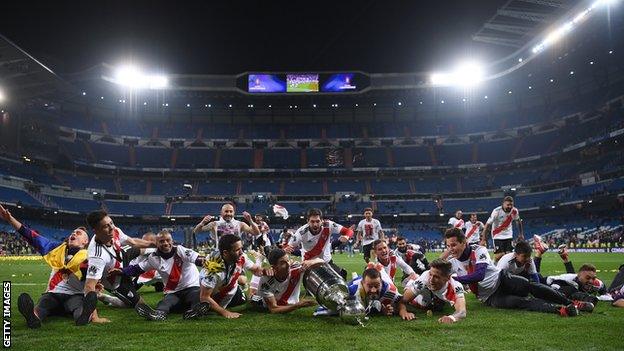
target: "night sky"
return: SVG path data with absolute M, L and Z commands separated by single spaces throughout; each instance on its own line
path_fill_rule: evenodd
M 85 5 L 92 2 L 48 1 L 44 2 L 11 1 L 0 4 L 0 32 L 35 57 L 59 73 L 74 73 L 104 62 L 115 64 L 131 59 L 149 69 L 158 69 L 168 73 L 227 74 L 265 70 L 270 71 L 361 70 L 369 72 L 403 72 L 432 70 L 452 64 L 459 57 L 471 56 L 483 60 L 499 58 L 510 50 L 473 42 L 471 37 L 505 0 L 453 1 L 266 1 L 205 1 L 201 2 L 121 1 L 102 2 L 98 5 Z

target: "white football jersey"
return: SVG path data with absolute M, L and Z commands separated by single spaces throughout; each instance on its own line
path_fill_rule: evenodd
M 471 291 L 476 294 L 479 300 L 486 301 L 496 290 L 498 288 L 500 271 L 493 263 L 486 248 L 482 246 L 467 246 L 469 252 L 466 258 L 461 261 L 457 258 L 454 257 L 449 259 L 453 267 L 453 272 L 457 274 L 457 276 L 462 276 L 474 272 L 477 264 L 486 263 L 487 267 L 484 279 L 476 284 L 470 284 Z
M 285 280 L 280 282 L 273 276 L 264 276 L 260 278 L 258 293 L 256 293 L 264 299 L 273 297 L 277 300 L 277 305 L 282 306 L 295 304 L 299 302 L 300 288 L 304 273 L 302 266 L 298 263 L 291 264 L 289 275 Z
M 308 223 L 298 229 L 290 239 L 288 245 L 295 248 L 300 247 L 303 259 L 306 260 L 312 259 L 318 257 L 322 258 L 325 262 L 329 262 L 332 258 L 331 253 L 331 239 L 333 235 L 339 234 L 343 228 L 343 226 L 334 222 L 326 219 L 321 225 L 321 229 L 319 233 L 315 234 L 311 234 Z
M 225 266 L 223 271 L 215 273 L 207 272 L 204 268 L 200 272 L 200 284 L 206 288 L 213 289 L 211 297 L 222 307 L 226 308 L 236 293 L 238 288 L 238 277 L 248 270 L 252 268 L 255 264 L 243 253 L 236 263 L 227 265 Z M 219 252 L 217 251 L 212 253 L 208 259 L 220 256 Z
M 497 264 L 497 268 L 503 271 L 507 271 L 511 274 L 515 275 L 519 275 L 523 273 L 530 275 L 538 273 L 534 262 L 532 259 L 524 265 L 520 265 L 515 259 L 515 253 L 511 252 L 506 254 L 501 257 Z
M 480 239 L 481 232 L 484 226 L 482 222 L 478 221 L 473 224 L 471 221 L 468 221 L 464 223 L 465 233 L 467 240 L 469 244 L 475 244 L 479 243 Z
M 452 278 L 446 283 L 442 289 L 435 290 L 429 285 L 430 271 L 426 270 L 420 277 L 413 281 L 411 281 L 405 289 L 410 290 L 414 293 L 415 297 L 411 303 L 418 306 L 429 306 L 434 298 L 435 297 L 453 306 L 457 300 L 464 297 L 464 290 L 463 285 Z
M 129 237 L 123 233 L 121 229 L 115 227 L 113 235 L 112 245 L 109 246 L 98 243 L 95 236 L 92 237 L 88 247 L 88 260 L 89 266 L 87 270 L 87 279 L 99 279 L 106 290 L 115 290 L 120 284 L 121 276 L 117 275 L 111 278 L 106 276 L 109 270 L 113 268 L 123 268 L 122 246 L 125 245 Z
M 518 209 L 512 207 L 511 211 L 508 213 L 504 211 L 501 206 L 499 206 L 493 210 L 488 220 L 487 219 L 487 224 L 491 224 L 491 236 L 496 240 L 513 239 L 513 232 L 512 225 L 513 221 L 520 219 Z
M 372 218 L 370 222 L 363 218 L 358 224 L 357 228 L 357 232 L 362 232 L 362 245 L 368 245 L 380 238 L 380 232 L 382 231 L 382 227 L 379 220 Z
M 454 217 L 449 218 L 448 225 L 456 228 L 463 229 L 464 227 L 464 220 L 462 219 L 457 219 L 457 218 L 453 216 Z
M 395 255 L 391 252 L 388 261 L 386 265 L 378 259 L 379 257 L 376 258 L 376 262 L 380 264 L 388 275 L 393 281 L 396 274 L 397 268 L 400 268 L 405 275 L 410 275 L 415 273 L 412 267 L 405 262 L 401 256 Z
M 241 228 L 243 222 L 235 219 L 231 219 L 230 221 L 227 221 L 221 218 L 213 223 L 216 229 L 217 236 L 216 240 L 222 236 L 229 234 L 235 235 L 241 237 L 242 230 Z
M 200 254 L 192 250 L 179 245 L 172 248 L 177 252 L 173 256 L 167 259 L 160 256 L 157 252 L 150 254 L 147 259 L 138 265 L 144 271 L 148 271 L 153 269 L 157 270 L 162 278 L 164 285 L 164 293 L 166 294 L 180 291 L 187 288 L 199 286 L 199 273 L 195 262 Z

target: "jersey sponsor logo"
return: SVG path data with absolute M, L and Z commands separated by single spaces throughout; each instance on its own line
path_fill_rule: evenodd
M 93 265 L 89 267 L 88 272 L 91 275 L 96 275 L 98 272 L 99 268 L 97 266 L 93 266 Z

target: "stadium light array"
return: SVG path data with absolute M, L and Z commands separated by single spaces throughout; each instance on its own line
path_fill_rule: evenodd
M 483 67 L 475 62 L 463 62 L 456 66 L 453 70 L 449 72 L 435 73 L 431 75 L 431 83 L 436 86 L 457 86 L 468 87 L 478 85 L 484 78 L 484 72 Z
M 569 21 L 565 23 L 560 27 L 547 34 L 543 40 L 532 48 L 532 53 L 537 54 L 556 42 L 573 30 L 590 15 L 589 14 L 597 8 L 603 6 L 609 6 L 614 4 L 620 0 L 597 0 L 588 7 L 578 13 Z
M 168 78 L 163 75 L 155 75 L 145 74 L 138 68 L 134 66 L 128 65 L 119 67 L 115 72 L 113 82 L 120 85 L 136 89 L 164 89 L 168 87 Z

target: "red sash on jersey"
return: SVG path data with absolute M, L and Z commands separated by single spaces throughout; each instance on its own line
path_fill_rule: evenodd
M 479 225 L 480 222 L 476 222 L 472 227 L 471 229 L 466 236 L 466 238 L 470 238 L 476 231 L 478 229 Z
M 139 276 L 141 278 L 150 280 L 154 278 L 156 274 L 156 270 L 154 269 L 152 269 L 144 273 Z
M 227 285 L 221 287 L 213 299 L 218 303 L 222 302 L 221 301 L 233 287 L 237 284 L 238 278 L 241 274 L 243 265 L 245 259 L 242 255 L 236 263 L 235 271 Z
M 462 227 L 464 223 L 463 219 L 460 219 L 460 221 L 459 219 L 455 225 L 455 228 L 460 228 Z
M 474 250 L 473 249 L 470 255 L 467 270 L 468 274 L 472 273 L 475 271 L 476 265 L 476 251 Z M 471 291 L 476 295 L 477 295 L 478 289 L 478 282 L 474 282 L 469 284 L 470 288 Z
M 173 257 L 174 261 L 165 287 L 164 290 L 166 292 L 174 291 L 176 288 L 180 280 L 182 269 L 183 262 L 181 258 L 176 253 Z
M 513 219 L 513 217 L 517 212 L 517 211 L 514 207 L 506 218 L 501 224 L 499 227 L 495 228 L 492 232 L 492 236 L 495 236 L 507 228 L 511 223 Z
M 276 303 L 280 306 L 288 305 L 288 301 L 295 288 L 298 286 L 299 282 L 300 275 L 302 270 L 302 268 L 298 268 L 298 269 L 291 270 L 290 275 L 290 279 L 287 288 L 284 292 L 278 302 Z
M 449 302 L 454 303 L 456 300 L 456 295 L 455 290 L 450 280 L 449 280 L 447 284 L 447 290 L 445 296 L 445 297 Z
M 58 284 L 63 280 L 63 274 L 61 270 L 58 270 L 51 278 L 49 282 L 48 289 L 48 291 L 53 291 Z
M 392 279 L 394 279 L 395 274 L 397 265 L 396 264 L 397 259 L 396 256 L 393 255 L 389 257 L 390 259 L 390 272 L 389 274 Z
M 329 223 L 325 221 L 317 242 L 315 246 L 309 251 L 305 252 L 304 256 L 304 260 L 308 260 L 321 254 L 322 251 L 326 243 L 330 236 L 330 232 Z

